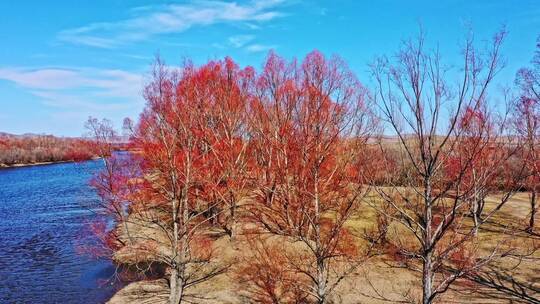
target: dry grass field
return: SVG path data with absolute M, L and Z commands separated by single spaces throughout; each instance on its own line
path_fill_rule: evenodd
M 395 268 L 389 256 L 379 255 L 364 262 L 355 273 L 343 281 L 333 299 L 333 303 L 417 303 L 421 297 L 421 283 L 419 274 L 402 268 Z M 517 247 L 513 253 L 527 252 L 535 240 L 524 232 L 515 233 L 508 235 L 509 228 L 518 229 L 526 227 L 529 208 L 527 193 L 517 193 L 479 232 L 480 251 L 488 252 L 502 242 Z M 245 287 L 238 283 L 232 274 L 225 273 L 193 288 L 188 292 L 202 296 L 193 302 L 198 303 L 225 303 L 232 304 L 251 303 L 242 297 Z M 165 279 L 132 282 L 117 293 L 108 303 L 112 304 L 135 303 L 166 303 L 168 294 L 167 283 Z M 453 288 L 446 293 L 439 299 L 438 303 L 521 303 L 507 299 L 494 289 L 483 287 L 471 288 L 472 284 L 464 282 L 456 282 Z M 518 280 L 530 283 L 529 288 L 540 290 L 540 251 L 524 259 L 506 258 L 494 265 L 500 270 L 504 270 Z M 237 261 L 252 254 L 246 246 L 241 236 L 232 242 L 227 236 L 218 238 L 214 244 L 216 251 L 220 253 L 218 263 L 233 264 Z M 374 228 L 376 220 L 376 211 L 367 203 L 363 203 L 357 213 L 348 223 L 348 227 L 360 234 L 366 229 Z M 134 219 L 129 225 L 132 234 L 146 237 L 150 235 L 154 238 L 165 238 L 152 227 L 138 227 Z M 115 259 L 119 262 L 129 262 L 137 252 L 136 248 L 125 248 L 116 254 Z M 490 197 L 487 202 L 487 210 L 495 204 L 497 197 Z M 389 237 L 399 232 L 399 228 L 389 229 Z M 370 202 L 375 204 L 378 200 L 372 196 Z M 540 292 L 532 295 L 540 300 Z M 168 250 L 164 247 L 159 250 Z M 536 238 L 536 244 L 540 239 Z

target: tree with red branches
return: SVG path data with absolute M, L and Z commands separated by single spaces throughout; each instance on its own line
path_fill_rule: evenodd
M 204 96 L 201 107 L 205 108 L 204 114 L 200 116 L 201 135 L 209 150 L 210 156 L 207 160 L 209 169 L 204 178 L 205 200 L 212 205 L 210 209 L 215 223 L 227 233 L 231 238 L 235 237 L 239 203 L 246 194 L 248 183 L 248 159 L 247 120 L 246 115 L 251 95 L 251 87 L 253 83 L 254 72 L 253 68 L 240 69 L 229 57 L 222 61 L 208 63 L 200 68 L 192 85 L 199 88 Z
M 118 159 L 114 156 L 104 157 L 105 170 L 96 176 L 93 183 L 109 209 L 119 215 L 116 219 L 119 226 L 108 233 L 106 242 L 114 251 L 114 257 L 117 262 L 133 265 L 144 273 L 150 271 L 153 265 L 163 265 L 167 269 L 169 289 L 168 302 L 174 304 L 192 301 L 205 296 L 188 292 L 195 286 L 225 272 L 229 265 L 216 261 L 213 246 L 214 237 L 212 230 L 217 227 L 225 229 L 228 234 L 233 236 L 236 219 L 235 215 L 241 196 L 245 195 L 247 152 L 245 116 L 253 73 L 251 69 L 241 69 L 229 58 L 222 61 L 217 61 L 198 67 L 188 62 L 179 70 L 169 68 L 157 59 L 149 82 L 144 91 L 146 106 L 136 126 L 129 121 L 124 122 L 125 129 L 131 132 L 130 143 L 131 156 L 122 164 L 122 170 L 117 170 Z M 106 122 L 101 123 L 91 118 L 87 124 L 92 131 L 103 155 L 112 153 L 112 143 L 116 135 Z
M 355 241 L 355 237 L 346 224 L 355 211 L 366 190 L 363 185 L 362 171 L 367 164 L 360 162 L 359 152 L 365 144 L 373 126 L 364 102 L 365 90 L 340 58 L 334 57 L 328 59 L 316 51 L 307 55 L 301 64 L 286 61 L 272 53 L 268 57 L 261 74 L 257 77 L 255 91 L 256 98 L 251 105 L 250 130 L 253 158 L 252 175 L 256 178 L 253 198 L 248 208 L 248 222 L 254 225 L 253 233 L 281 238 L 297 250 L 286 253 L 282 260 L 286 268 L 303 277 L 295 284 L 302 292 L 297 295 L 306 295 L 309 303 L 328 303 L 337 286 L 358 264 L 364 254 Z M 273 254 L 267 250 L 258 253 Z
M 489 112 L 485 104 L 479 104 L 475 108 L 467 107 L 459 117 L 455 133 L 456 140 L 455 145 L 455 150 L 447 156 L 445 173 L 450 181 L 460 180 L 461 200 L 469 204 L 470 214 L 473 219 L 473 235 L 477 235 L 485 209 L 485 200 L 488 195 L 501 190 L 512 190 L 506 193 L 511 196 L 518 188 L 522 175 L 512 176 L 515 172 L 505 173 L 509 159 L 516 154 L 516 146 L 501 138 L 506 121 L 497 119 L 494 114 Z M 495 123 L 503 127 L 496 128 Z

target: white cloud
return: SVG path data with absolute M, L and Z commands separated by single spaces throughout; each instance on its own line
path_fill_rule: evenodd
M 89 25 L 60 32 L 58 38 L 63 41 L 96 47 L 107 48 L 112 48 L 126 43 L 144 40 L 155 35 L 182 32 L 197 26 L 206 26 L 223 23 L 244 23 L 249 24 L 265 22 L 284 15 L 276 9 L 284 0 L 256 0 L 245 4 L 239 4 L 235 2 L 213 1 L 195 1 L 184 4 L 173 4 L 165 6 L 140 8 L 132 11 L 134 17 L 116 22 L 110 22 L 94 23 Z
M 80 75 L 74 71 L 66 69 L 61 69 L 49 68 L 34 70 L 0 68 L 0 79 L 8 80 L 25 87 L 39 89 L 63 89 L 78 85 L 80 81 Z
M 142 76 L 137 74 L 121 70 L 108 69 L 78 68 L 73 69 L 61 68 L 41 68 L 36 69 L 21 67 L 17 68 L 0 68 L 0 79 L 6 80 L 34 91 L 60 91 L 82 89 L 89 89 L 96 93 L 104 96 L 119 97 L 130 97 L 139 96 L 140 90 L 142 86 Z
M 246 50 L 249 52 L 255 53 L 258 52 L 266 52 L 268 51 L 276 48 L 276 46 L 272 45 L 253 44 L 246 46 Z
M 229 37 L 228 42 L 229 40 L 229 44 L 236 48 L 238 48 L 242 47 L 255 38 L 253 35 L 236 35 L 238 36 L 233 36 Z
M 6 80 L 21 87 L 40 99 L 44 105 L 65 110 L 76 110 L 84 112 L 90 112 L 103 111 L 108 112 L 125 109 L 132 107 L 142 108 L 142 99 L 141 95 L 143 83 L 142 75 L 121 70 L 86 68 L 33 68 L 19 67 L 17 68 L 0 68 L 0 80 Z

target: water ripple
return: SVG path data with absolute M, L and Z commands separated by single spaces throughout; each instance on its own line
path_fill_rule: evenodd
M 93 236 L 81 233 L 84 223 L 90 221 L 97 215 L 91 209 L 96 207 L 97 199 L 96 195 L 88 185 L 88 180 L 93 172 L 99 169 L 101 162 L 87 162 L 83 164 L 71 164 L 71 163 L 0 170 L 0 303 L 102 303 L 110 297 L 113 291 L 112 286 L 100 286 L 99 282 L 109 278 L 113 268 L 109 261 L 100 261 L 78 254 L 76 248 L 79 243 L 92 242 Z

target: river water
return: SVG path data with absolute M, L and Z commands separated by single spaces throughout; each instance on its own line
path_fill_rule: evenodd
M 97 259 L 81 253 L 80 247 L 96 240 L 88 231 L 88 223 L 100 216 L 96 211 L 98 200 L 96 193 L 89 186 L 88 182 L 92 174 L 100 170 L 102 164 L 99 160 L 80 163 L 68 163 L 5 169 L 0 169 L 0 303 L 104 303 L 114 292 L 110 279 L 115 270 L 110 261 Z

